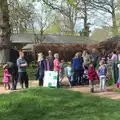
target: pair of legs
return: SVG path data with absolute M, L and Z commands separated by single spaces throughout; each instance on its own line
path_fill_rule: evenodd
M 11 74 L 12 80 L 12 89 L 11 87 L 12 90 L 16 90 L 18 77 L 18 74 Z
M 100 76 L 100 90 L 105 90 L 105 86 L 106 78 L 105 76 Z
M 90 90 L 92 92 L 94 92 L 95 80 L 89 80 Z
M 10 83 L 8 82 L 9 83 L 4 83 L 4 89 L 7 90 L 7 86 L 9 91 L 10 89 Z
M 20 82 L 22 90 L 24 88 L 23 84 L 25 83 L 25 88 L 28 88 L 28 81 L 29 81 L 28 77 L 27 72 L 20 72 L 18 78 Z
M 72 79 L 72 76 L 67 76 L 68 78 L 68 82 L 70 89 L 72 87 L 71 83 Z
M 39 86 L 43 86 L 43 81 L 44 75 L 40 75 L 42 76 L 39 76 Z
M 82 77 L 84 72 L 83 68 L 82 70 L 74 70 L 74 72 L 73 77 L 76 85 L 80 85 L 78 84 L 82 83 Z

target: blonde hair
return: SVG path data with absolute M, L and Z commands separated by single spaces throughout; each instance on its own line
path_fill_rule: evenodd
M 75 58 L 79 58 L 79 53 L 76 53 L 75 56 Z
M 38 62 L 42 61 L 44 58 L 43 59 L 43 55 L 44 54 L 40 53 L 38 55 Z

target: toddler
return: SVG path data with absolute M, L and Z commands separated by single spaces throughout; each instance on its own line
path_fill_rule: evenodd
M 98 80 L 98 75 L 93 66 L 93 64 L 90 64 L 88 69 L 88 73 L 89 83 L 91 87 L 90 88 L 91 92 L 94 92 L 95 81 Z
M 68 63 L 68 66 L 66 68 L 66 75 L 68 79 L 68 83 L 71 89 L 72 86 L 71 83 L 73 78 L 73 74 L 71 64 L 72 63 Z
M 8 90 L 10 90 L 10 74 L 7 68 L 7 64 L 6 64 L 3 66 L 4 70 L 4 76 L 3 81 L 4 85 L 4 89 L 7 90 L 7 86 L 8 86 Z

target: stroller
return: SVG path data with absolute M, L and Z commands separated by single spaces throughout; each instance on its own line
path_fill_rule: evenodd
M 86 69 L 85 68 L 84 73 L 82 77 L 82 82 L 84 85 L 88 85 L 89 83 L 88 74 L 88 70 Z

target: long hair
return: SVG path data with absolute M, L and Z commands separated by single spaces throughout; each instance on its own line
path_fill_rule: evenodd
M 42 53 L 39 53 L 38 56 L 38 62 L 41 62 L 44 58 Z

